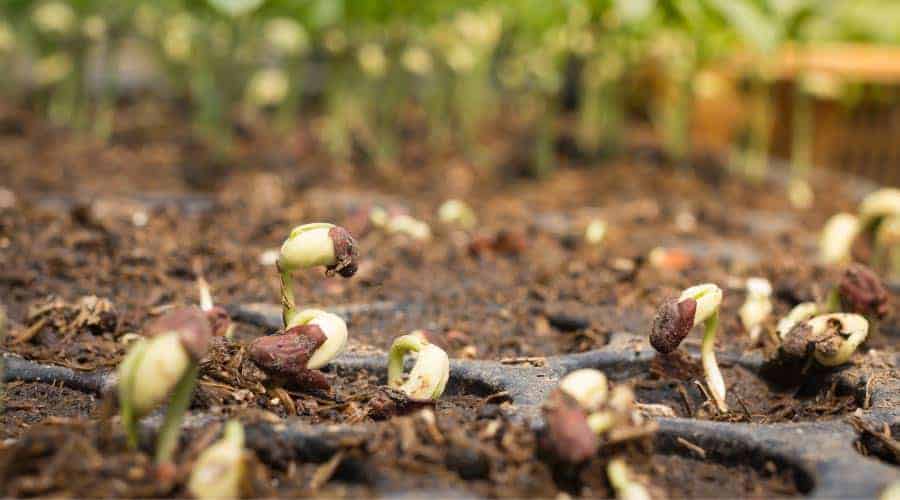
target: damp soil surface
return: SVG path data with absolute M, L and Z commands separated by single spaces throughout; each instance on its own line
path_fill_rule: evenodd
M 859 409 L 868 409 L 871 403 L 871 395 L 880 385 L 896 378 L 896 369 L 876 352 L 857 358 L 855 363 L 836 370 L 827 370 L 814 365 L 793 367 L 789 370 L 772 368 L 773 362 L 743 365 L 737 362 L 721 361 L 719 365 L 727 388 L 727 402 L 731 411 L 727 414 L 719 414 L 709 398 L 699 360 L 677 351 L 673 354 L 653 359 L 645 374 L 627 381 L 634 387 L 637 399 L 640 403 L 665 405 L 672 409 L 675 416 L 739 422 L 767 423 L 809 421 L 841 418 Z
M 853 211 L 858 201 L 842 178 L 827 174 L 813 183 L 816 205 L 806 212 L 791 209 L 780 180 L 750 183 L 715 166 L 677 168 L 644 154 L 586 163 L 560 159 L 560 168 L 544 179 L 529 179 L 482 167 L 462 157 L 414 158 L 410 144 L 391 168 L 329 162 L 309 130 L 278 136 L 263 123 L 251 124 L 235 144 L 229 161 L 189 140 L 183 119 L 165 108 L 138 104 L 124 110 L 106 144 L 44 123 L 25 111 L 0 105 L 0 120 L 18 125 L 0 129 L 0 300 L 9 313 L 11 329 L 1 348 L 30 360 L 81 370 L 113 370 L 142 326 L 174 305 L 197 304 L 196 278 L 204 275 L 218 304 L 278 303 L 278 282 L 271 258 L 292 226 L 305 222 L 326 220 L 348 227 L 358 240 L 362 262 L 354 279 L 326 278 L 318 269 L 296 275 L 297 301 L 308 306 L 355 306 L 350 326 L 349 351 L 384 352 L 396 336 L 425 328 L 452 358 L 500 360 L 569 354 L 604 347 L 614 331 L 646 334 L 658 303 L 694 283 L 717 282 L 725 291 L 717 351 L 733 357 L 772 346 L 764 333 L 762 348 L 751 345 L 737 318 L 747 276 L 765 276 L 774 284 L 774 313 L 765 330 L 798 302 L 823 298 L 841 271 L 815 264 L 817 231 L 835 211 Z M 191 410 L 219 421 L 232 415 L 250 424 L 275 425 L 288 419 L 310 424 L 350 424 L 372 430 L 366 438 L 321 462 L 282 455 L 274 446 L 257 446 L 249 493 L 259 496 L 303 495 L 352 496 L 397 493 L 420 489 L 498 496 L 613 495 L 601 472 L 611 455 L 621 452 L 653 489 L 669 496 L 789 496 L 802 490 L 786 473 L 661 454 L 649 444 L 604 452 L 578 472 L 561 471 L 539 456 L 532 428 L 507 418 L 504 399 L 490 394 L 448 394 L 432 410 L 433 422 L 419 414 L 375 420 L 370 413 L 373 396 L 383 389 L 383 372 L 327 373 L 331 391 L 313 392 L 277 386 L 236 357 L 252 339 L 271 330 L 241 323 L 233 342 L 205 361 Z M 118 430 L 103 417 L 116 413 L 102 398 L 51 384 L 13 382 L 8 385 L 0 451 L 0 493 L 6 496 L 182 496 L 191 459 L 218 433 L 218 425 L 186 432 L 176 473 L 160 478 L 145 454 L 128 451 Z M 805 394 L 771 388 L 750 368 L 723 365 L 737 419 L 758 422 L 828 419 L 866 406 L 857 386 L 825 380 Z M 678 415 L 701 418 L 702 393 L 682 375 L 651 373 L 632 381 L 640 401 L 669 404 Z M 432 238 L 423 242 L 373 227 L 367 215 L 374 206 L 411 214 L 431 224 Z M 440 223 L 435 212 L 442 201 L 451 198 L 465 199 L 478 213 L 478 227 L 467 231 Z M 889 315 L 868 346 L 893 354 L 900 329 L 894 292 Z M 610 225 L 602 245 L 590 246 L 582 238 L 588 222 L 600 218 Z M 853 250 L 864 261 L 870 250 L 863 244 Z
M 249 436 L 259 435 L 258 426 L 271 424 L 263 418 L 246 416 L 242 419 L 248 430 L 248 476 L 244 494 L 255 497 L 314 495 L 352 497 L 426 492 L 430 494 L 517 497 L 532 496 L 549 497 L 561 494 L 608 497 L 614 493 L 604 478 L 606 464 L 612 455 L 627 457 L 635 478 L 649 487 L 652 493 L 680 497 L 704 497 L 715 494 L 733 497 L 792 496 L 803 492 L 793 470 L 779 470 L 773 465 L 760 471 L 741 464 L 719 464 L 688 457 L 656 453 L 649 444 L 603 449 L 597 457 L 577 467 L 534 458 L 539 455 L 533 431 L 527 427 L 498 417 L 460 420 L 453 418 L 427 418 L 421 413 L 375 424 L 353 445 L 319 461 L 298 461 L 283 450 L 291 446 L 274 438 L 265 440 Z M 76 496 L 133 497 L 184 496 L 186 478 L 197 453 L 219 436 L 220 426 L 216 424 L 187 431 L 176 471 L 157 469 L 146 451 L 133 453 L 125 447 L 125 437 L 96 422 L 57 422 L 36 425 L 17 439 L 0 444 L 0 477 L 5 495 L 17 497 L 34 496 Z

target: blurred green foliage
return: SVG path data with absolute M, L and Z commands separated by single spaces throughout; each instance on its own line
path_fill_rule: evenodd
M 576 112 L 576 140 L 584 150 L 615 150 L 630 105 L 650 115 L 673 156 L 683 158 L 690 153 L 690 112 L 700 76 L 709 80 L 706 70 L 738 58 L 754 61 L 741 70 L 760 106 L 748 125 L 751 135 L 767 134 L 771 119 L 769 61 L 783 45 L 855 41 L 889 44 L 900 43 L 900 2 L 887 0 L 496 0 L 415 1 L 408 0 L 6 0 L 0 3 L 0 91 L 9 98 L 27 98 L 56 121 L 108 133 L 117 97 L 138 89 L 188 101 L 197 131 L 212 141 L 227 145 L 231 120 L 235 113 L 264 113 L 289 127 L 312 115 L 321 118 L 320 135 L 335 156 L 347 157 L 354 143 L 363 143 L 374 155 L 389 161 L 396 148 L 399 110 L 412 101 L 423 110 L 431 144 L 483 158 L 490 153 L 477 138 L 485 123 L 512 121 L 534 139 L 535 172 L 550 168 L 553 129 L 559 115 Z M 767 148 L 767 139 L 749 140 L 749 148 Z M 516 110 L 514 121 L 506 112 Z

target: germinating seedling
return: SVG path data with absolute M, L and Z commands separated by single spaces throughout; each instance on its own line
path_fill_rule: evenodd
M 772 292 L 772 287 L 770 282 L 763 278 L 748 278 L 746 283 L 747 297 L 745 302 L 739 310 L 739 317 L 744 327 L 749 334 L 752 343 L 756 344 L 762 331 L 762 325 L 772 312 L 773 306 L 770 299 Z
M 181 421 L 189 403 L 199 370 L 199 362 L 207 352 L 213 333 L 210 317 L 197 307 L 188 307 L 175 310 L 156 320 L 146 328 L 146 338 L 139 340 L 132 345 L 118 368 L 118 391 L 122 423 L 128 436 L 129 444 L 134 448 L 138 447 L 137 420 L 162 404 L 168 397 L 168 408 L 158 436 L 156 451 L 156 463 L 170 462 L 177 444 Z
M 410 334 L 396 338 L 392 344 L 389 354 L 388 363 L 388 386 L 401 391 L 414 400 L 427 401 L 437 400 L 443 393 L 449 378 L 450 365 L 448 356 L 444 350 L 429 342 L 423 332 L 419 330 Z M 404 382 L 403 371 L 403 359 L 407 353 L 416 353 L 416 363 Z
M 558 459 L 570 464 L 579 464 L 596 456 L 603 438 L 613 443 L 615 429 L 643 424 L 643 419 L 636 413 L 634 393 L 628 386 L 619 385 L 610 390 L 607 378 L 603 372 L 595 369 L 580 369 L 570 373 L 561 379 L 556 390 L 552 392 L 544 406 L 544 414 L 547 430 L 543 445 Z M 607 474 L 619 498 L 649 498 L 645 488 L 630 479 L 625 462 L 620 458 L 615 458 L 608 463 Z
M 352 277 L 357 269 L 357 259 L 358 253 L 354 239 L 346 229 L 327 223 L 309 223 L 294 228 L 282 245 L 276 265 L 281 277 L 281 298 L 283 310 L 283 320 L 286 327 L 292 324 L 293 317 L 298 313 L 293 288 L 292 273 L 302 269 L 324 266 L 328 275 L 338 274 L 344 277 Z
M 249 347 L 248 351 L 252 360 L 262 368 L 271 373 L 287 378 L 290 383 L 325 388 L 329 384 L 322 374 L 316 370 L 326 365 L 344 350 L 348 336 L 347 326 L 343 319 L 334 314 L 315 309 L 305 309 L 293 315 L 288 326 L 282 333 L 260 337 L 254 340 Z
M 725 399 L 726 388 L 718 366 L 714 350 L 719 321 L 719 309 L 723 294 L 721 289 L 716 284 L 704 284 L 685 289 L 677 300 L 673 299 L 664 302 L 660 307 L 655 318 L 650 336 L 650 343 L 659 353 L 666 354 L 675 350 L 695 326 L 702 323 L 704 327 L 704 334 L 701 349 L 701 358 L 707 385 L 719 411 L 727 413 L 728 409 Z
M 832 367 L 847 363 L 858 348 L 867 338 L 869 329 L 869 322 L 861 315 L 848 313 L 830 313 L 816 316 L 798 323 L 785 335 L 781 349 L 783 353 L 795 358 L 805 358 L 811 354 L 813 359 L 823 366 Z
M 226 423 L 223 438 L 202 452 L 194 464 L 187 487 L 192 496 L 199 499 L 218 499 L 239 498 L 246 468 L 244 453 L 244 431 L 242 425 L 237 420 L 231 420 Z
M 900 245 L 900 189 L 892 188 L 884 188 L 870 194 L 860 203 L 858 216 L 846 213 L 840 213 L 831 217 L 823 229 L 820 244 L 820 252 L 823 262 L 830 264 L 850 262 L 851 256 L 851 247 L 860 234 L 869 234 L 873 249 L 873 263 L 876 267 L 889 270 L 893 273 L 900 272 L 894 265 L 895 256 Z
M 227 312 L 223 307 L 215 305 L 212 296 L 209 284 L 203 276 L 198 273 L 197 284 L 200 297 L 200 309 L 206 314 L 210 321 L 212 326 L 214 336 L 220 336 L 230 339 L 233 335 L 235 325 L 231 320 Z
M 858 314 L 864 317 L 868 322 L 872 330 L 877 330 L 878 321 L 888 313 L 888 292 L 879 278 L 872 270 L 861 264 L 854 263 L 846 268 L 838 285 L 830 290 L 824 303 L 810 302 L 805 302 L 795 305 L 786 316 L 779 320 L 776 330 L 780 339 L 784 341 L 787 336 L 796 325 L 811 319 L 819 315 L 842 312 Z

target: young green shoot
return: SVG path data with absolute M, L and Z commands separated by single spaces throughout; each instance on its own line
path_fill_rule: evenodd
M 739 310 L 739 317 L 744 327 L 749 334 L 752 343 L 756 344 L 762 331 L 763 324 L 772 312 L 773 306 L 770 299 L 772 292 L 772 287 L 770 282 L 763 278 L 751 277 L 746 281 L 747 296 L 746 300 Z
M 820 239 L 820 260 L 826 264 L 841 264 L 851 260 L 851 248 L 861 229 L 860 220 L 855 216 L 848 213 L 838 213 L 829 219 L 823 229 Z
M 233 335 L 235 325 L 231 320 L 226 310 L 220 306 L 215 306 L 212 296 L 209 284 L 202 274 L 198 273 L 197 282 L 200 298 L 200 308 L 207 316 L 212 326 L 214 336 L 220 336 L 230 339 Z
M 295 227 L 282 245 L 276 266 L 281 276 L 281 298 L 283 310 L 283 321 L 286 326 L 291 324 L 293 316 L 298 313 L 294 294 L 292 274 L 298 270 L 324 266 L 328 275 L 339 274 L 346 278 L 353 276 L 357 269 L 357 259 L 358 253 L 354 239 L 346 229 L 327 223 L 311 223 Z
M 410 334 L 404 335 L 395 339 L 390 349 L 388 361 L 388 386 L 401 391 L 414 400 L 437 400 L 443 393 L 449 378 L 450 365 L 448 356 L 444 350 L 428 342 L 423 331 L 417 331 Z M 404 382 L 403 369 L 403 361 L 406 353 L 417 353 L 416 363 Z
M 666 354 L 674 351 L 693 328 L 702 323 L 704 327 L 704 334 L 701 349 L 701 358 L 706 381 L 717 408 L 721 412 L 727 412 L 728 408 L 725 400 L 726 390 L 716 359 L 714 349 L 719 320 L 719 309 L 722 299 L 723 292 L 716 284 L 702 284 L 684 290 L 678 300 L 670 299 L 661 305 L 654 321 L 650 336 L 650 343 L 659 353 Z
M 133 343 L 118 369 L 118 391 L 122 423 L 132 447 L 137 448 L 137 420 L 165 402 L 169 398 L 168 408 L 158 436 L 156 452 L 156 463 L 170 462 L 179 437 L 181 421 L 190 401 L 190 397 L 199 371 L 199 362 L 207 352 L 213 334 L 209 316 L 198 308 L 189 307 L 175 310 L 156 320 L 146 328 L 146 338 Z
M 610 460 L 606 470 L 609 481 L 615 492 L 617 500 L 650 500 L 651 496 L 643 485 L 631 479 L 631 474 L 624 459 L 618 457 Z
M 849 313 L 832 313 L 817 316 L 796 324 L 785 337 L 782 347 L 783 351 L 789 355 L 800 358 L 808 356 L 810 352 L 818 363 L 827 367 L 839 366 L 848 362 L 853 354 L 868 336 L 869 322 L 861 315 Z
M 231 420 L 226 423 L 223 438 L 200 454 L 193 467 L 187 486 L 191 495 L 198 499 L 239 498 L 245 473 L 244 444 L 245 439 L 242 425 L 237 420 Z

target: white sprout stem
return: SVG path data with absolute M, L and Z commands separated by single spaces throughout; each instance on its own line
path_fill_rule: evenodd
M 293 279 L 290 271 L 280 270 L 281 286 L 281 300 L 283 311 L 283 321 L 286 328 L 290 325 L 297 312 L 293 287 Z
M 629 476 L 629 470 L 623 458 L 612 458 L 607 465 L 607 475 L 610 483 L 616 493 L 616 497 L 621 500 L 650 500 L 651 497 L 645 487 L 639 483 L 632 481 Z
M 388 362 L 388 385 L 405 393 L 411 398 L 419 400 L 437 400 L 443 392 L 449 379 L 449 359 L 446 353 L 440 348 L 430 343 L 417 333 L 400 336 L 392 345 Z M 403 382 L 403 358 L 407 352 L 418 352 L 416 362 L 406 382 Z
M 200 309 L 206 312 L 213 310 L 214 304 L 209 285 L 209 284 L 202 275 L 197 278 L 197 283 L 200 296 Z
M 725 384 L 718 366 L 715 354 L 715 339 L 718 327 L 719 319 L 719 314 L 717 310 L 704 322 L 705 329 L 701 349 L 701 357 L 706 381 L 718 409 L 724 413 L 729 411 L 725 400 L 726 394 Z
M 405 355 L 411 352 L 419 352 L 422 348 L 424 344 L 418 336 L 410 335 L 405 335 L 396 339 L 393 344 L 389 353 L 388 368 L 388 386 L 395 388 L 399 388 L 403 382 L 403 360 Z

